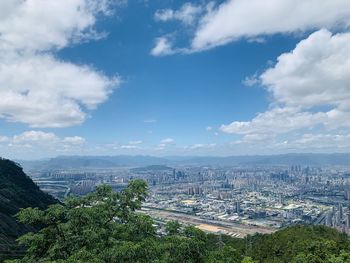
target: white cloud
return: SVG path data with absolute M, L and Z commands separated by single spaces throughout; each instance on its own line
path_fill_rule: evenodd
M 210 126 L 207 126 L 206 129 L 206 131 L 212 131 L 214 129 Z
M 350 134 L 304 134 L 302 138 L 295 140 L 297 141 L 291 142 L 293 143 L 295 148 L 302 149 L 319 149 L 324 150 L 333 149 L 337 148 L 338 150 L 341 149 L 349 150 L 350 148 Z
M 161 139 L 161 144 L 172 144 L 176 141 L 174 139 L 170 138 L 166 138 L 162 140 Z
M 6 145 L 2 145 L 0 154 L 5 156 L 12 155 L 17 157 L 15 158 L 39 158 L 58 155 L 62 153 L 73 154 L 80 153 L 84 147 L 86 142 L 84 138 L 78 136 L 66 137 L 60 137 L 55 134 L 51 132 L 48 132 L 33 130 L 29 131 L 26 131 L 20 134 L 10 137 L 6 137 L 7 139 L 2 143 L 6 143 Z
M 335 109 L 325 112 L 317 112 L 315 113 L 303 111 L 297 108 L 281 107 L 277 107 L 262 113 L 260 113 L 250 121 L 235 121 L 227 125 L 222 125 L 219 129 L 223 132 L 231 134 L 266 134 L 264 133 L 280 134 L 305 128 L 311 128 L 317 125 L 322 125 L 328 129 L 336 129 L 342 127 L 350 127 L 350 112 L 343 112 Z
M 66 137 L 62 138 L 51 132 L 47 132 L 39 131 L 31 130 L 33 131 L 26 131 L 18 135 L 14 135 L 12 138 L 8 138 L 8 142 L 9 141 L 13 144 L 19 144 L 17 145 L 26 144 L 39 144 L 47 146 L 57 146 L 57 144 L 76 145 L 82 145 L 85 143 L 85 139 L 79 136 Z
M 260 138 L 268 140 L 273 139 L 277 136 L 284 136 L 283 142 L 273 144 L 275 148 L 287 149 L 303 149 L 303 147 L 311 147 L 308 149 L 316 149 L 317 144 L 322 145 L 327 149 L 340 149 L 342 142 L 347 139 L 348 135 L 337 134 L 341 131 L 346 132 L 350 129 L 350 39 L 350 33 L 341 33 L 333 35 L 328 30 L 319 30 L 298 44 L 294 50 L 279 56 L 277 63 L 262 74 L 258 79 L 272 95 L 273 100 L 268 111 L 259 114 L 250 121 L 235 121 L 227 125 L 221 125 L 220 130 L 226 133 L 243 135 L 242 139 L 236 142 L 243 143 L 255 142 Z M 294 139 L 290 138 L 290 132 L 299 137 Z
M 96 38 L 99 35 L 93 27 L 99 14 L 107 15 L 111 12 L 109 0 L 62 0 L 58 1 L 54 0 L 14 0 L 10 1 L 0 1 L 0 50 L 40 51 L 63 48 L 74 42 L 79 42 L 86 39 Z
M 190 53 L 205 50 L 244 38 L 249 41 L 260 42 L 265 42 L 264 36 L 279 34 L 298 34 L 324 28 L 329 29 L 348 29 L 350 26 L 350 6 L 348 0 L 323 0 L 321 4 L 319 0 L 305 0 L 301 1 L 289 0 L 227 0 L 216 6 L 213 1 L 206 5 L 195 6 L 197 11 L 187 20 L 181 19 L 181 9 L 177 11 L 170 9 L 158 10 L 155 15 L 155 19 L 159 21 L 179 20 L 188 25 L 195 25 L 195 30 L 190 30 L 191 38 L 191 43 L 189 48 L 179 48 L 173 47 L 172 43 L 165 38 L 159 38 L 157 42 L 166 52 L 162 52 L 163 55 L 170 55 L 176 53 Z
M 255 142 L 253 143 L 262 142 L 270 141 L 274 139 L 275 139 L 275 137 L 273 133 L 267 133 L 263 134 L 248 134 L 244 135 L 241 142 Z
M 277 64 L 261 75 L 262 84 L 266 86 L 273 95 L 277 102 L 285 104 L 289 106 L 299 106 L 305 108 L 311 108 L 317 106 L 327 105 L 337 107 L 344 109 L 350 109 L 350 41 L 350 33 L 343 33 L 332 35 L 328 30 L 321 30 L 312 34 L 306 39 L 300 42 L 292 52 L 283 54 L 279 56 Z
M 82 123 L 87 117 L 89 112 L 106 100 L 112 91 L 120 82 L 118 78 L 111 78 L 97 71 L 90 66 L 77 65 L 57 59 L 52 53 L 67 46 L 91 39 L 100 38 L 101 34 L 95 31 L 94 26 L 99 15 L 109 15 L 111 11 L 111 2 L 107 0 L 94 1 L 90 0 L 64 0 L 60 1 L 50 0 L 0 1 L 0 97 L 0 118 L 13 122 L 20 122 L 28 124 L 32 127 L 65 127 Z
M 260 81 L 257 75 L 258 74 L 254 74 L 254 75 L 246 77 L 242 82 L 245 86 L 250 87 L 254 86 L 260 83 Z
M 188 146 L 185 147 L 185 150 L 196 150 L 211 149 L 216 147 L 217 145 L 215 143 L 211 144 L 203 144 L 199 143 L 201 144 L 196 144 Z
M 5 58 L 0 56 L 0 95 L 2 99 L 0 101 L 0 117 L 13 122 L 20 122 L 28 124 L 33 127 L 65 127 L 81 123 L 85 120 L 87 115 L 86 110 L 92 110 L 107 99 L 113 88 L 119 83 L 119 79 L 111 79 L 87 66 L 78 66 L 71 63 L 59 61 L 50 55 L 37 55 L 33 56 L 20 56 Z
M 292 152 L 304 152 L 308 153 L 313 152 L 327 153 L 338 152 L 349 152 L 350 148 L 350 135 L 347 133 L 319 133 L 308 133 L 296 136 L 293 138 L 283 137 L 279 138 L 267 135 L 259 138 L 260 135 L 249 137 L 252 135 L 247 135 L 241 140 L 237 140 L 231 143 L 231 147 L 228 148 L 231 153 L 234 152 L 237 154 L 276 154 Z
M 174 10 L 170 9 L 163 9 L 161 10 L 157 10 L 154 16 L 155 20 L 157 21 L 161 21 L 163 22 L 175 19 L 174 16 Z
M 186 25 L 192 25 L 198 17 L 203 11 L 203 10 L 202 6 L 191 4 L 193 3 L 186 3 L 178 10 L 167 9 L 157 10 L 154 16 L 156 21 L 160 21 L 164 22 L 168 21 L 177 20 L 181 22 Z
M 120 148 L 123 149 L 128 149 L 126 150 L 135 149 L 139 148 L 135 145 L 121 145 Z
M 26 131 L 19 135 L 15 135 L 13 138 L 13 142 L 16 143 L 24 143 L 28 142 L 41 143 L 45 143 L 50 142 L 48 143 L 56 142 L 60 139 L 53 133 L 48 133 L 40 131 Z
M 86 140 L 83 138 L 79 136 L 74 136 L 72 137 L 65 137 L 63 140 L 64 143 L 68 143 L 74 145 L 81 145 L 85 144 Z
M 154 56 L 162 56 L 174 54 L 177 51 L 173 50 L 173 45 L 171 41 L 166 37 L 160 37 L 156 39 L 154 48 L 151 50 L 151 54 Z
M 289 0 L 228 0 L 202 17 L 192 42 L 192 49 L 197 51 L 206 49 L 220 45 L 243 38 L 254 39 L 259 36 L 280 33 L 285 33 L 302 32 L 315 29 L 326 28 L 349 27 L 350 23 L 350 6 L 348 0 L 323 0 L 322 3 L 318 0 L 305 0 L 301 1 Z
M 171 138 L 165 138 L 164 140 L 163 138 L 155 149 L 156 150 L 163 150 L 167 148 L 175 143 L 175 140 Z
M 154 15 L 154 19 L 159 22 L 180 21 L 186 30 L 191 29 L 190 31 L 193 31 L 198 23 L 198 21 L 202 15 L 210 10 L 213 5 L 211 2 L 205 6 L 200 4 L 194 4 L 190 2 L 184 4 L 177 10 L 169 9 L 165 9 L 157 10 Z M 151 51 L 151 55 L 156 56 L 162 56 L 171 55 L 177 53 L 189 53 L 192 51 L 187 48 L 178 48 L 174 47 L 174 35 L 176 35 L 176 32 L 162 36 L 155 39 L 155 45 Z
M 138 145 L 143 143 L 143 141 L 141 140 L 137 140 L 133 141 L 130 141 L 129 144 L 132 145 Z
M 8 142 L 9 140 L 10 139 L 6 136 L 0 136 L 0 143 Z

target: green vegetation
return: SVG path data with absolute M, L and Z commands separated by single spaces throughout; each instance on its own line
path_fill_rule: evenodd
M 54 198 L 47 194 L 43 193 L 31 179 L 27 176 L 26 176 L 21 167 L 12 161 L 0 158 L 0 261 L 6 258 L 20 254 L 24 250 L 16 244 L 15 240 L 20 236 L 34 229 L 18 222 L 13 216 L 22 208 L 33 207 L 44 209 L 49 205 L 57 202 Z
M 18 214 L 18 218 L 22 223 L 34 226 L 42 226 L 41 230 L 35 233 L 30 233 L 19 238 L 19 242 L 27 248 L 27 252 L 22 259 L 7 261 L 13 263 L 108 263 L 121 262 L 186 263 L 240 263 L 267 262 L 320 263 L 324 262 L 331 263 L 350 262 L 350 245 L 348 237 L 332 229 L 321 226 L 296 226 L 279 231 L 271 235 L 259 235 L 249 236 L 244 239 L 237 239 L 226 236 L 207 234 L 192 226 L 183 226 L 177 222 L 168 222 L 162 235 L 158 233 L 151 218 L 137 211 L 147 196 L 147 186 L 145 182 L 140 180 L 130 181 L 127 188 L 120 192 L 114 192 L 111 187 L 104 185 L 98 187 L 96 191 L 84 197 L 66 199 L 65 204 L 55 204 L 44 210 L 29 208 L 21 210 Z

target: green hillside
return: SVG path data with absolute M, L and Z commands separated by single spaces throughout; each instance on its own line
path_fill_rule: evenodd
M 20 238 L 20 243 L 28 248 L 22 259 L 15 260 L 9 262 L 24 263 L 113 263 L 126 262 L 135 263 L 139 262 L 168 263 L 248 263 L 256 262 L 269 263 L 350 263 L 350 245 L 348 236 L 337 231 L 323 226 L 294 226 L 269 235 L 263 235 L 259 234 L 240 239 L 204 233 L 200 230 L 192 226 L 183 226 L 174 221 L 169 222 L 162 228 L 157 227 L 149 216 L 137 212 L 147 195 L 147 186 L 145 182 L 140 180 L 130 181 L 128 188 L 120 192 L 114 192 L 111 187 L 104 185 L 98 187 L 95 192 L 83 197 L 67 199 L 64 204 L 51 205 L 47 210 L 29 208 L 21 211 L 18 216 L 19 220 L 26 224 L 39 225 L 43 226 L 42 230 L 34 234 L 26 234 Z
M 33 181 L 27 176 L 25 174 L 19 165 L 9 160 L 4 159 L 0 159 L 0 261 L 9 255 L 16 254 L 22 250 L 16 245 L 15 240 L 18 236 L 22 235 L 30 230 L 34 229 L 17 222 L 13 216 L 22 208 L 33 207 L 45 208 L 49 205 L 57 202 L 54 198 L 47 194 L 43 193 Z

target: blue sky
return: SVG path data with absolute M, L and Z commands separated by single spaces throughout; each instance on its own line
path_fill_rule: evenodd
M 50 0 L 44 5 L 38 0 L 11 3 L 0 2 L 0 9 L 7 10 L 10 16 L 0 13 L 0 94 L 5 99 L 0 104 L 0 154 L 6 157 L 31 159 L 73 154 L 105 155 L 129 154 L 176 155 L 219 155 L 264 154 L 294 152 L 348 152 L 350 147 L 349 124 L 349 108 L 350 89 L 347 74 L 350 70 L 350 37 L 347 31 L 350 24 L 350 9 L 346 7 L 346 1 L 325 1 L 324 7 L 311 0 L 299 5 L 292 1 L 266 0 L 263 6 L 258 0 L 231 0 L 214 2 L 204 1 L 96 1 L 84 0 L 64 1 L 60 4 Z M 309 13 L 304 11 L 312 5 L 317 9 Z M 265 8 L 269 18 L 263 17 L 261 8 Z M 43 19 L 47 19 L 46 26 L 38 26 Z M 290 16 L 286 22 L 280 22 L 286 15 Z M 336 75 L 327 71 L 335 67 Z M 326 13 L 328 17 L 323 20 L 318 18 Z M 29 27 L 18 26 L 18 21 Z

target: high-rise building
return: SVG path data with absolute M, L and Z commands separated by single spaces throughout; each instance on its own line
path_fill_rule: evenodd
M 343 218 L 343 207 L 341 203 L 339 203 L 338 207 L 340 219 L 341 221 Z
M 241 210 L 240 206 L 240 202 L 237 200 L 235 203 L 235 210 L 237 214 L 240 214 Z
M 325 225 L 327 226 L 331 226 L 333 225 L 333 221 L 332 218 L 333 220 L 333 215 L 332 211 L 329 211 L 326 216 L 325 221 Z
M 202 195 L 203 193 L 203 191 L 201 187 L 200 186 L 196 186 L 194 190 L 194 193 L 197 195 Z
M 350 200 L 350 186 L 348 185 L 346 185 L 344 191 L 344 196 L 345 200 Z
M 346 225 L 347 229 L 350 229 L 350 213 L 349 211 L 346 215 Z

